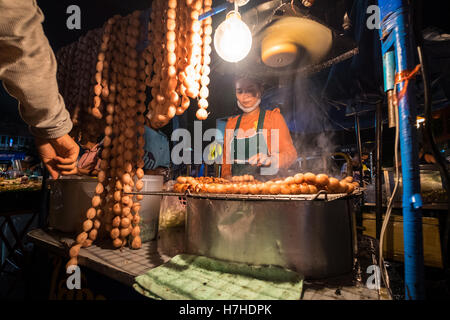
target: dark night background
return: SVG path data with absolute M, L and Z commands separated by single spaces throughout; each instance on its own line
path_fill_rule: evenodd
M 150 7 L 151 0 L 130 0 L 126 1 L 120 0 L 36 0 L 45 15 L 43 26 L 50 43 L 55 52 L 60 48 L 75 41 L 90 29 L 101 27 L 106 20 L 116 14 L 125 15 L 135 10 L 141 10 Z M 210 88 L 210 108 L 215 112 L 204 122 L 204 127 L 215 127 L 215 119 L 232 114 L 234 110 L 234 92 L 230 78 L 222 75 L 212 73 Z M 0 104 L 2 111 L 2 116 L 0 120 L 0 133 L 23 134 L 27 132 L 27 128 L 21 119 L 18 113 L 16 100 L 8 95 L 1 85 L 0 92 Z M 435 6 L 424 5 L 423 20 L 423 27 L 435 26 L 450 34 L 448 10 Z M 67 6 L 77 4 L 81 9 L 81 30 L 69 30 L 66 26 L 66 21 L 69 16 L 66 12 Z M 214 25 L 222 21 L 224 17 L 223 13 L 213 17 Z M 188 118 L 193 120 L 196 109 L 196 106 L 189 108 Z M 213 52 L 212 59 L 217 58 Z M 215 1 L 216 5 L 223 1 Z M 246 6 L 251 5 L 252 1 Z

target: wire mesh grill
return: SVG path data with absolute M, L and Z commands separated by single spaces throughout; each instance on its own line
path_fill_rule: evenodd
M 329 194 L 322 191 L 316 194 L 285 195 L 279 194 L 280 195 L 260 194 L 255 195 L 251 194 L 223 194 L 201 193 L 181 193 L 161 191 L 159 192 L 142 192 L 128 193 L 134 195 L 154 195 L 169 196 L 188 197 L 209 199 L 230 200 L 235 200 L 248 201 L 252 200 L 269 201 L 286 201 L 290 200 L 297 201 L 333 201 L 338 199 L 356 197 L 360 196 L 362 194 L 361 190 L 348 194 L 343 193 L 337 194 Z

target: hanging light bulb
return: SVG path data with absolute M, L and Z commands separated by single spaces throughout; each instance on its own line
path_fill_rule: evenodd
M 241 19 L 241 17 L 237 10 L 233 10 L 228 13 L 225 20 L 217 28 L 214 35 L 214 47 L 219 56 L 226 61 L 231 62 L 237 62 L 245 58 L 250 51 L 252 43 L 252 36 L 248 27 Z

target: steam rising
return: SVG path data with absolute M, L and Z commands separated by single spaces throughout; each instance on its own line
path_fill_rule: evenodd
M 299 159 L 299 169 L 301 172 L 326 173 L 333 176 L 340 176 L 340 169 L 331 157 L 336 150 L 336 146 L 333 128 L 327 114 L 329 106 L 320 99 L 320 90 L 311 79 L 298 75 L 294 78 L 288 79 L 280 79 L 280 83 L 287 83 L 290 88 L 286 92 L 291 95 L 291 99 L 284 97 L 287 105 L 281 110 L 291 132 L 293 141 L 298 153 Z

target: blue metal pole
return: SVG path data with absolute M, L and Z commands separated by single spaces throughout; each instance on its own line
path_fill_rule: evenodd
M 415 125 L 416 119 L 416 106 L 414 92 L 414 82 L 411 78 L 405 96 L 398 101 L 401 157 L 402 172 L 403 198 L 404 261 L 405 265 L 405 298 L 409 300 L 425 299 L 422 224 L 422 203 L 420 195 L 420 181 L 418 159 L 418 149 Z M 407 70 L 411 70 L 413 60 L 412 29 L 408 17 L 408 6 L 406 0 L 378 0 L 383 28 L 382 34 L 389 38 L 387 33 L 391 32 L 391 40 L 395 49 L 396 61 L 396 72 L 400 73 Z M 397 92 L 401 91 L 406 83 L 400 82 Z M 383 49 L 383 54 L 389 49 L 387 44 Z

